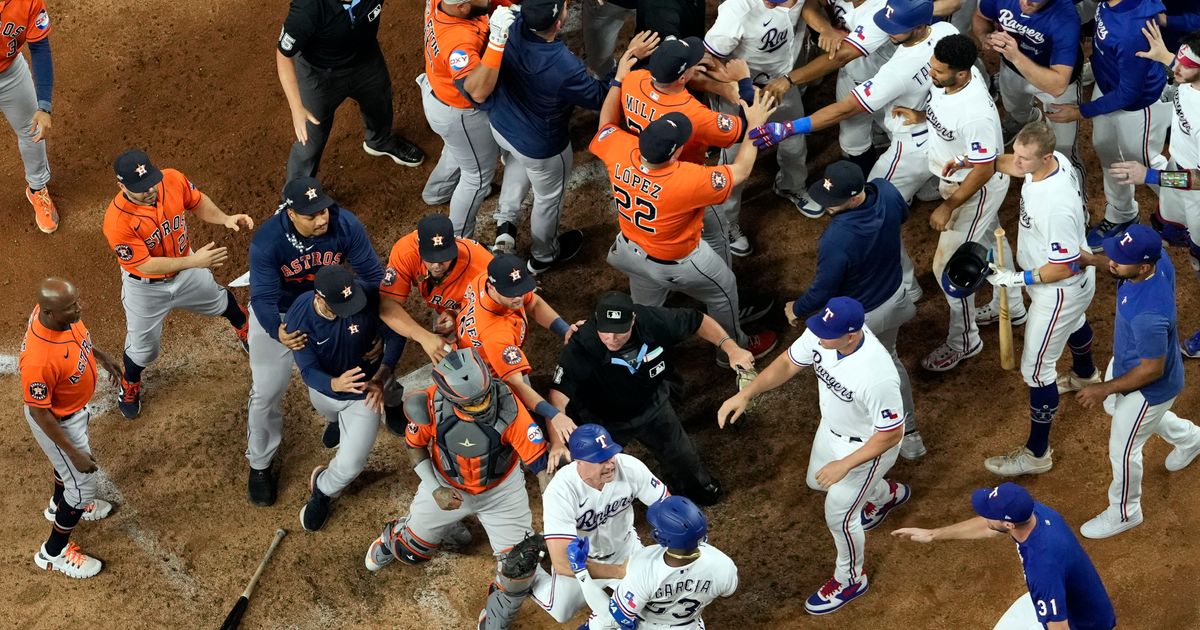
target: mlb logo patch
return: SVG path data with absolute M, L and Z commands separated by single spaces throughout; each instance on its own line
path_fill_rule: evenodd
M 973 142 L 971 145 L 971 151 L 982 154 L 987 153 L 987 149 L 979 142 Z
M 886 409 L 881 412 L 882 417 L 886 420 L 896 420 L 899 416 L 897 413 L 889 409 Z

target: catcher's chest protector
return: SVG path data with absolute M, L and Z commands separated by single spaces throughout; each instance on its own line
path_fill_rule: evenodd
M 435 393 L 431 405 L 434 417 L 440 467 L 460 485 L 486 487 L 502 479 L 511 466 L 516 453 L 510 446 L 502 443 L 501 437 L 504 432 L 517 418 L 517 402 L 511 392 L 505 388 L 496 388 L 497 399 L 490 417 L 480 417 L 474 421 L 465 421 L 454 412 L 453 407 L 439 392 Z

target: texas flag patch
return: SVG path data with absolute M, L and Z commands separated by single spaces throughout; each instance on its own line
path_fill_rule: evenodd
M 860 25 L 855 29 L 854 33 L 859 40 L 865 40 L 864 27 Z
M 866 81 L 862 85 L 864 96 L 871 97 L 872 81 Z
M 971 150 L 977 153 L 985 154 L 989 151 L 979 142 L 973 142 L 971 145 Z
M 899 418 L 899 415 L 895 412 L 889 409 L 886 409 L 881 412 L 882 417 L 886 420 L 894 420 Z
M 1051 245 L 1051 250 L 1056 253 L 1061 254 L 1067 254 L 1068 252 L 1067 248 L 1063 247 L 1060 242 L 1053 242 Z

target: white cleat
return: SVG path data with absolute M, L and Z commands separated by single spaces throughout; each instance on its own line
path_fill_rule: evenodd
M 94 499 L 84 510 L 81 520 L 88 521 L 98 521 L 105 518 L 111 513 L 113 506 L 112 504 L 101 499 Z M 52 502 L 43 512 L 44 517 L 50 522 L 54 522 L 56 518 L 56 511 L 55 506 Z
M 41 569 L 49 571 L 57 571 L 76 579 L 84 579 L 92 577 L 99 573 L 102 567 L 102 562 L 81 552 L 77 544 L 71 541 L 67 545 L 57 557 L 50 556 L 46 553 L 44 543 L 34 557 L 35 564 Z
M 1052 457 L 1053 449 L 1048 448 L 1044 456 L 1036 458 L 1027 447 L 1022 446 L 1006 455 L 990 457 L 985 460 L 985 467 L 991 472 L 997 475 L 1008 477 L 1024 475 L 1041 474 L 1049 471 L 1053 464 Z
M 1080 528 L 1080 533 L 1085 537 L 1091 539 L 1101 539 L 1108 538 L 1129 530 L 1141 524 L 1144 518 L 1140 511 L 1133 516 L 1123 520 L 1111 507 L 1085 523 Z
M 1175 447 L 1165 459 L 1165 466 L 1168 471 L 1175 472 L 1182 470 L 1192 463 L 1200 453 L 1200 442 L 1189 448 Z
M 1062 394 L 1078 391 L 1089 385 L 1096 384 L 1102 382 L 1102 376 L 1099 370 L 1095 370 L 1091 377 L 1082 377 L 1077 375 L 1070 369 L 1059 374 L 1056 382 L 1059 393 Z
M 975 318 L 977 326 L 987 326 L 998 322 L 1000 318 L 999 308 L 990 303 L 986 305 L 975 309 Z M 1010 312 L 1010 323 L 1014 326 L 1021 326 L 1027 321 L 1027 311 L 1023 309 L 1018 312 Z

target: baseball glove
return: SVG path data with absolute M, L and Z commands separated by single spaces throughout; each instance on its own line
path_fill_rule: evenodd
M 509 551 L 504 558 L 501 565 L 501 573 L 504 577 L 512 579 L 521 579 L 532 575 L 546 552 L 544 540 L 541 534 L 534 533 L 528 536 Z
M 739 369 L 736 369 L 736 381 L 739 392 L 744 389 L 750 384 L 758 374 L 757 370 L 751 369 Z M 757 401 L 756 397 L 747 402 L 744 412 L 748 413 L 756 407 Z

